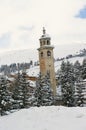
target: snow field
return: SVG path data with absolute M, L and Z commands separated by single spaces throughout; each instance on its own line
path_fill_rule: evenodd
M 14 113 L 7 116 L 0 117 L 0 130 L 86 130 L 86 107 L 73 107 L 69 108 L 61 106 L 52 106 L 48 107 L 31 107 L 33 108 L 19 110 L 19 111 Z

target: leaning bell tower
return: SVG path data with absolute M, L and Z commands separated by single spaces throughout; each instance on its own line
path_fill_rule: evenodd
M 54 48 L 51 44 L 51 39 L 49 35 L 45 33 L 47 32 L 46 31 L 44 27 L 43 29 L 43 33 L 40 39 L 39 38 L 40 44 L 40 48 L 38 48 L 39 53 L 39 57 L 40 71 L 42 75 L 46 75 L 48 72 L 50 75 L 51 86 L 53 90 L 53 94 L 56 95 L 56 83 L 55 74 L 54 61 L 53 50 Z

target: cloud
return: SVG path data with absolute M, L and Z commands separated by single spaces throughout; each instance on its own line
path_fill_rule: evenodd
M 8 48 L 10 46 L 11 40 L 11 33 L 8 32 L 8 33 L 3 34 L 0 38 L 0 48 Z
M 49 33 L 51 36 L 52 40 L 52 44 L 56 45 L 61 44 L 72 43 L 74 44 L 80 42 L 86 42 L 86 19 L 79 19 L 76 17 L 74 17 L 78 14 L 80 14 L 80 10 L 81 10 L 85 7 L 86 3 L 86 0 L 34 0 L 9 0 L 0 0 L 0 35 L 2 35 L 6 33 L 7 32 L 12 32 L 10 45 L 9 48 L 10 49 L 14 49 L 33 48 L 37 48 L 39 45 L 39 39 L 42 34 L 42 29 L 43 25 L 46 29 L 47 33 Z
M 78 15 L 75 16 L 82 19 L 86 19 L 86 5 L 82 10 L 81 8 L 78 14 Z
M 20 26 L 18 29 L 22 31 L 30 31 L 30 32 L 35 28 L 32 24 L 32 26 Z

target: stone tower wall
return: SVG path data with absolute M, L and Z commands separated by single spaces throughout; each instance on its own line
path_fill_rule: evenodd
M 42 37 L 44 38 L 40 39 L 40 48 L 38 49 L 39 53 L 39 57 L 40 71 L 42 75 L 46 75 L 49 71 L 50 74 L 51 86 L 53 90 L 53 93 L 55 96 L 56 92 L 56 84 L 55 75 L 54 60 L 53 51 L 54 47 L 50 45 L 50 39 L 50 37 Z M 47 41 L 49 41 L 49 44 L 48 42 L 49 45 L 45 45 L 47 44 Z M 44 36 L 46 36 L 45 34 Z

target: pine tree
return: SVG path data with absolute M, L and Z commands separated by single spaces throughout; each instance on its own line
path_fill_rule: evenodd
M 26 77 L 26 72 L 22 72 L 21 78 L 20 81 L 20 85 L 22 89 L 22 104 L 23 102 L 22 107 L 25 108 L 29 107 L 29 97 L 30 99 L 29 90 L 29 82 Z
M 49 106 L 53 104 L 54 103 L 53 96 L 52 92 L 53 94 L 53 92 L 51 88 L 50 77 L 48 73 L 44 78 L 44 82 L 42 82 L 43 86 L 42 91 L 42 96 L 43 94 L 42 98 L 42 102 L 43 100 L 42 106 Z
M 5 115 L 8 110 L 9 112 L 12 108 L 12 101 L 11 103 L 12 99 L 10 93 L 7 88 L 7 81 L 5 77 L 1 77 L 0 82 L 0 113 L 1 115 Z
M 22 105 L 22 100 L 21 96 L 22 92 L 22 87 L 20 85 L 20 80 L 21 76 L 19 71 L 15 80 L 14 86 L 13 95 L 12 96 L 14 100 L 13 104 L 13 108 L 16 109 L 20 109 Z
M 74 71 L 75 81 L 77 82 L 81 80 L 81 66 L 78 60 L 77 60 L 74 65 Z
M 61 68 L 59 78 L 60 79 L 59 84 L 61 85 L 62 97 L 63 105 L 68 106 L 74 106 L 74 85 L 75 79 L 73 73 L 74 69 L 73 71 L 73 66 L 68 60 L 67 63 L 63 61 L 61 65 Z
M 86 59 L 84 59 L 82 65 L 82 78 L 85 79 L 86 79 Z
M 22 74 L 18 73 L 18 76 L 15 83 L 15 86 L 13 94 L 14 102 L 14 108 L 18 109 L 25 108 L 29 107 L 29 90 L 28 86 L 29 88 L 29 83 L 27 79 L 26 78 L 26 72 L 22 72 Z
M 53 104 L 53 96 L 51 87 L 50 83 L 50 79 L 48 74 L 45 76 L 43 76 L 40 74 L 38 79 L 36 83 L 36 88 L 34 96 L 35 96 L 35 103 L 34 104 L 39 107 L 40 106 L 49 106 Z
M 86 105 L 86 96 L 85 98 L 86 94 L 86 88 L 85 84 L 82 83 L 84 82 L 79 81 L 79 82 L 75 84 L 75 102 L 76 106 L 80 106 L 81 107 L 85 105 Z

